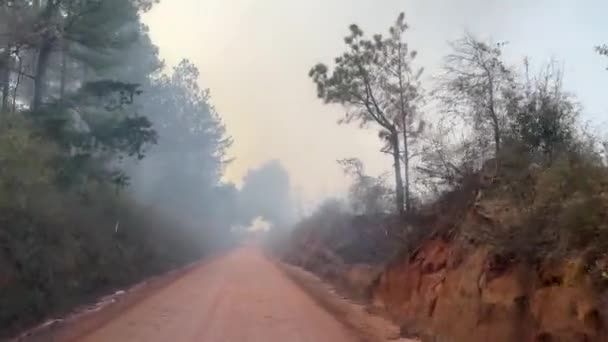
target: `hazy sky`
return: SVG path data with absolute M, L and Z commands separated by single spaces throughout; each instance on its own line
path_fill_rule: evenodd
M 227 171 L 227 179 L 238 183 L 248 168 L 257 166 L 270 159 L 280 159 L 289 172 L 296 192 L 307 201 L 316 200 L 344 190 L 348 183 L 335 160 L 347 157 L 361 157 L 370 172 L 376 174 L 391 169 L 390 158 L 379 153 L 380 143 L 375 129 L 361 130 L 354 126 L 339 126 L 336 122 L 342 114 L 341 108 L 325 106 L 316 98 L 315 89 L 307 74 L 311 66 L 320 61 L 329 62 L 343 50 L 343 38 L 350 23 L 357 23 L 368 33 L 385 32 L 401 10 L 405 11 L 407 20 L 412 28 L 408 40 L 411 46 L 419 51 L 418 63 L 426 68 L 426 77 L 433 75 L 448 50 L 447 41 L 460 37 L 465 31 L 497 41 L 509 41 L 506 51 L 511 62 L 519 62 L 524 55 L 530 56 L 535 63 L 542 63 L 555 56 L 564 65 L 566 87 L 577 93 L 586 110 L 586 118 L 602 123 L 608 111 L 608 60 L 595 55 L 593 46 L 608 41 L 608 1 L 601 0 L 282 0 L 163 0 L 145 16 L 153 41 L 161 48 L 161 55 L 170 66 L 183 58 L 190 58 L 201 70 L 201 86 L 210 88 L 214 103 L 235 141 L 231 154 L 236 158 Z

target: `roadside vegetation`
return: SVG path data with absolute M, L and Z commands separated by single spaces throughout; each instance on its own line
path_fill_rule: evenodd
M 387 182 L 386 174 L 378 178 L 365 175 L 363 163 L 354 158 L 339 161 L 353 181 L 347 201 L 353 215 L 397 214 L 405 220 L 402 226 L 438 203 L 451 192 L 473 191 L 469 209 L 478 208 L 481 202 L 506 201 L 517 218 L 516 222 L 503 222 L 489 212 L 481 213 L 487 221 L 487 227 L 466 228 L 461 232 L 468 240 L 491 245 L 498 251 L 530 260 L 580 251 L 602 251 L 608 238 L 603 220 L 607 202 L 604 194 L 608 171 L 606 160 L 606 142 L 582 121 L 583 108 L 575 96 L 565 90 L 563 73 L 556 61 L 534 67 L 527 58 L 519 65 L 511 65 L 503 58 L 506 43 L 482 41 L 470 34 L 450 43 L 451 51 L 444 59 L 443 68 L 423 86 L 421 78 L 423 71 L 416 58 L 418 54 L 407 43 L 408 24 L 402 13 L 385 34 L 367 35 L 354 23 L 345 39 L 345 51 L 330 65 L 319 63 L 311 69 L 310 75 L 323 102 L 342 104 L 346 113 L 342 123 L 358 122 L 363 126 L 377 127 L 385 151 L 393 156 L 393 182 Z M 606 47 L 599 46 L 596 51 L 606 56 Z M 386 204 L 390 201 L 396 204 L 391 208 Z
M 376 128 L 382 152 L 392 155 L 392 173 L 376 177 L 365 174 L 364 164 L 354 157 L 338 161 L 352 181 L 347 198 L 327 202 L 314 213 L 300 222 L 287 240 L 292 248 L 279 251 L 285 260 L 314 272 L 351 293 L 367 295 L 368 300 L 382 299 L 392 315 L 405 324 L 404 318 L 426 322 L 426 328 L 434 327 L 432 313 L 440 296 L 434 287 L 414 289 L 410 295 L 406 283 L 426 280 L 432 285 L 439 281 L 445 287 L 460 285 L 445 280 L 447 275 L 467 277 L 467 270 L 457 268 L 464 259 L 483 252 L 483 268 L 469 271 L 492 280 L 524 269 L 530 271 L 516 280 L 506 279 L 526 290 L 518 295 L 531 301 L 544 302 L 535 296 L 549 286 L 556 286 L 555 292 L 580 291 L 593 302 L 591 315 L 601 317 L 606 314 L 598 300 L 608 287 L 608 232 L 606 224 L 608 179 L 607 143 L 601 129 L 584 121 L 585 109 L 575 95 L 566 90 L 563 72 L 558 63 L 534 64 L 525 57 L 520 64 L 511 64 L 503 56 L 509 44 L 485 41 L 468 34 L 450 43 L 451 51 L 444 58 L 442 68 L 423 83 L 416 53 L 407 43 L 408 27 L 402 13 L 385 34 L 367 35 L 354 23 L 344 39 L 345 51 L 329 64 L 318 63 L 308 74 L 317 88 L 319 98 L 327 103 L 342 105 L 345 115 L 341 123 L 355 122 L 366 128 Z M 514 311 L 530 316 L 529 332 L 543 327 L 541 311 L 528 311 L 533 302 L 524 302 L 519 309 L 504 305 L 505 316 L 496 323 L 523 328 L 518 322 L 506 322 Z M 601 323 L 591 328 L 544 332 L 546 336 L 573 336 L 577 334 L 601 340 Z M 466 305 L 487 299 L 464 296 L 445 300 Z M 608 55 L 605 45 L 595 48 L 599 58 Z M 454 332 L 448 327 L 436 327 L 439 333 Z M 480 314 L 483 319 L 494 322 L 490 314 Z
M 54 315 L 59 315 L 99 296 L 193 261 L 233 244 L 235 239 L 230 229 L 233 225 L 246 225 L 252 219 L 263 214 L 271 220 L 287 219 L 283 208 L 266 208 L 254 193 L 260 189 L 268 190 L 268 200 L 288 206 L 289 179 L 278 161 L 251 171 L 242 191 L 220 179 L 228 162 L 227 151 L 232 141 L 212 103 L 209 91 L 199 86 L 199 71 L 192 62 L 185 60 L 170 68 L 164 66 L 140 16 L 155 5 L 155 0 L 24 0 L 0 2 L 0 340 Z

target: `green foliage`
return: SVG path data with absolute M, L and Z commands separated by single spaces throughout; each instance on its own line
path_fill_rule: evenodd
M 99 71 L 111 67 L 117 63 L 116 58 L 120 51 L 138 40 L 140 35 L 139 30 L 138 4 L 130 0 L 75 0 L 67 1 L 63 0 L 59 2 L 66 14 L 63 21 L 63 31 L 65 39 L 71 42 L 70 55 L 75 59 Z
M 31 125 L 25 119 L 18 117 L 11 117 L 9 121 L 0 126 L 0 191 L 3 195 L 0 199 L 0 205 L 14 207 L 23 207 L 27 206 L 29 196 L 34 188 L 42 191 L 52 185 L 56 176 L 56 170 L 49 165 L 58 154 L 59 149 L 52 143 L 46 140 L 32 130 Z M 12 193 L 15 197 L 7 196 Z
M 327 103 L 339 104 L 346 108 L 345 116 L 339 123 L 359 122 L 362 127 L 372 122 L 380 126 L 380 137 L 392 153 L 394 166 L 396 202 L 397 211 L 403 214 L 404 200 L 406 208 L 410 209 L 409 161 L 412 157 L 410 142 L 417 138 L 424 128 L 424 123 L 419 117 L 419 105 L 422 99 L 422 92 L 419 80 L 423 70 L 415 70 L 412 64 L 418 52 L 410 49 L 404 39 L 408 26 L 405 20 L 405 15 L 401 13 L 392 27 L 390 27 L 387 39 L 376 33 L 370 40 L 366 38 L 362 30 L 355 23 L 349 27 L 351 33 L 344 38 L 347 51 L 335 58 L 333 71 L 326 64 L 319 63 L 310 70 L 309 76 L 317 86 L 317 95 Z M 401 174 L 402 160 L 405 166 L 405 186 Z M 401 150 L 399 132 L 402 136 L 403 154 Z
M 64 188 L 58 186 L 57 178 L 67 168 L 65 159 L 57 165 L 57 158 L 62 156 L 63 151 L 23 117 L 13 117 L 0 127 L 0 152 L 2 163 L 0 170 L 0 272 L 0 324 L 3 328 L 2 337 L 39 320 L 50 314 L 59 314 L 88 299 L 117 287 L 125 286 L 150 275 L 168 270 L 200 257 L 208 247 L 204 242 L 204 234 L 154 214 L 154 208 L 145 208 L 135 204 L 126 194 L 117 192 L 105 181 L 89 181 L 76 188 L 72 186 Z M 92 173 L 104 169 L 90 164 Z
M 127 178 L 123 171 L 112 161 L 121 161 L 125 158 L 143 158 L 148 147 L 157 142 L 157 134 L 148 118 L 128 112 L 134 109 L 133 104 L 135 95 L 141 94 L 138 85 L 114 81 L 98 81 L 85 84 L 79 92 L 69 97 L 29 113 L 33 123 L 47 138 L 53 140 L 61 149 L 55 159 L 60 183 L 64 185 L 83 183 L 88 179 L 99 181 L 113 182 L 118 185 L 126 185 Z
M 539 165 L 532 161 L 533 151 L 527 151 L 523 144 L 516 148 L 507 144 L 501 152 L 501 169 L 497 176 L 497 180 L 478 200 L 477 205 L 482 211 L 487 223 L 469 223 L 463 227 L 466 236 L 472 240 L 492 246 L 497 253 L 532 262 L 555 258 L 559 260 L 582 253 L 595 257 L 601 256 L 608 246 L 608 227 L 605 222 L 605 214 L 608 209 L 608 200 L 605 195 L 606 187 L 608 183 L 608 170 L 595 151 L 580 147 L 586 144 L 580 143 L 578 148 L 572 148 L 568 151 L 562 151 L 549 161 Z
M 403 39 L 408 27 L 403 12 L 390 29 L 388 38 L 384 38 L 380 35 L 374 35 L 372 39 L 366 39 L 362 30 L 354 24 L 349 27 L 351 33 L 344 38 L 347 51 L 335 59 L 333 71 L 326 64 L 318 64 L 310 70 L 309 75 L 317 86 L 318 96 L 327 103 L 336 103 L 345 106 L 347 110 L 343 122 L 347 123 L 358 120 L 361 126 L 373 121 L 389 131 L 395 131 L 402 117 L 408 117 L 408 125 L 413 121 L 417 102 L 420 96 L 420 86 L 417 82 L 423 69 L 414 70 L 412 64 L 417 54 L 416 51 L 410 51 L 407 44 Z
M 569 153 L 561 156 L 549 167 L 541 173 L 537 182 L 535 200 L 533 206 L 536 214 L 551 217 L 553 227 L 545 228 L 557 230 L 559 237 L 551 253 L 566 254 L 578 251 L 603 250 L 608 246 L 608 232 L 605 222 L 605 214 L 608 209 L 608 202 L 603 193 L 608 182 L 608 170 L 602 165 L 584 155 Z
M 446 189 L 458 189 L 467 178 L 479 179 L 479 195 L 460 227 L 463 239 L 491 246 L 495 252 L 504 256 L 532 262 L 538 262 L 550 258 L 561 259 L 580 254 L 591 255 L 590 266 L 608 248 L 608 232 L 605 222 L 608 201 L 604 195 L 608 181 L 608 169 L 598 141 L 590 137 L 578 124 L 580 110 L 575 97 L 563 90 L 562 73 L 552 62 L 534 76 L 530 74 L 528 60 L 524 65 L 525 74 L 518 74 L 501 60 L 503 44 L 495 45 L 479 41 L 469 36 L 454 43 L 454 52 L 446 58 L 445 70 L 437 94 L 446 119 L 453 128 L 455 122 L 464 128 L 463 138 L 454 143 L 446 142 L 450 130 L 440 130 L 423 151 L 421 171 Z M 491 159 L 485 151 L 493 144 L 496 149 Z
M 150 8 L 157 0 L 50 0 L 0 2 L 0 22 L 10 25 L 0 25 L 0 89 L 2 96 L 2 112 L 0 126 L 0 311 L 1 339 L 50 315 L 58 315 L 86 301 L 119 287 L 124 287 L 156 273 L 163 272 L 199 258 L 213 247 L 226 246 L 232 239 L 225 226 L 233 215 L 232 207 L 222 202 L 234 200 L 236 190 L 219 182 L 226 161 L 226 151 L 231 142 L 215 109 L 210 105 L 208 91 L 198 88 L 198 71 L 192 63 L 182 62 L 171 76 L 161 74 L 162 64 L 139 15 Z M 138 191 L 151 184 L 147 175 L 155 175 L 159 177 L 158 201 L 150 201 L 151 196 L 139 196 Z M 129 186 L 134 180 L 139 187 Z M 139 165 L 140 173 L 133 171 Z
M 509 116 L 511 123 L 510 131 L 514 139 L 522 143 L 534 154 L 539 161 L 550 159 L 559 152 L 569 150 L 575 142 L 576 125 L 579 114 L 579 110 L 571 95 L 564 92 L 562 88 L 562 72 L 553 64 L 549 64 L 544 71 L 534 79 L 527 78 L 525 83 L 521 85 L 519 90 L 511 92 L 508 108 Z

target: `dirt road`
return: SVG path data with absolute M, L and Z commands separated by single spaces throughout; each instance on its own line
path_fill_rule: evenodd
M 131 341 L 151 342 L 170 341 L 202 341 L 209 342 L 224 341 L 297 342 L 301 341 L 318 342 L 326 341 L 331 342 L 354 341 L 358 340 L 347 329 L 320 307 L 294 283 L 289 279 L 255 247 L 244 247 L 198 268 L 114 318 L 105 325 L 79 340 L 84 342 Z

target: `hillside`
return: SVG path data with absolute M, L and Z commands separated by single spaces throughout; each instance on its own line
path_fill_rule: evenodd
M 291 237 L 293 247 L 284 259 L 317 273 L 344 289 L 353 290 L 364 298 L 370 306 L 388 315 L 401 326 L 403 337 L 445 338 L 449 341 L 601 341 L 606 339 L 608 266 L 605 245 L 607 241 L 604 216 L 608 207 L 604 169 L 574 157 L 556 162 L 543 169 L 527 168 L 515 173 L 516 168 L 505 161 L 497 174 L 490 163 L 460 188 L 446 194 L 437 201 L 422 208 L 414 215 L 398 220 L 404 241 L 396 246 L 394 234 L 387 234 L 386 220 L 367 223 L 365 238 L 361 228 L 351 222 L 351 227 L 331 225 L 297 230 Z M 376 247 L 383 256 L 368 260 L 344 258 L 344 250 L 357 251 L 357 255 L 373 255 Z M 370 237 L 384 237 L 384 244 L 367 245 Z M 387 253 L 388 240 L 400 251 L 398 255 Z M 516 193 L 514 187 L 525 190 Z

